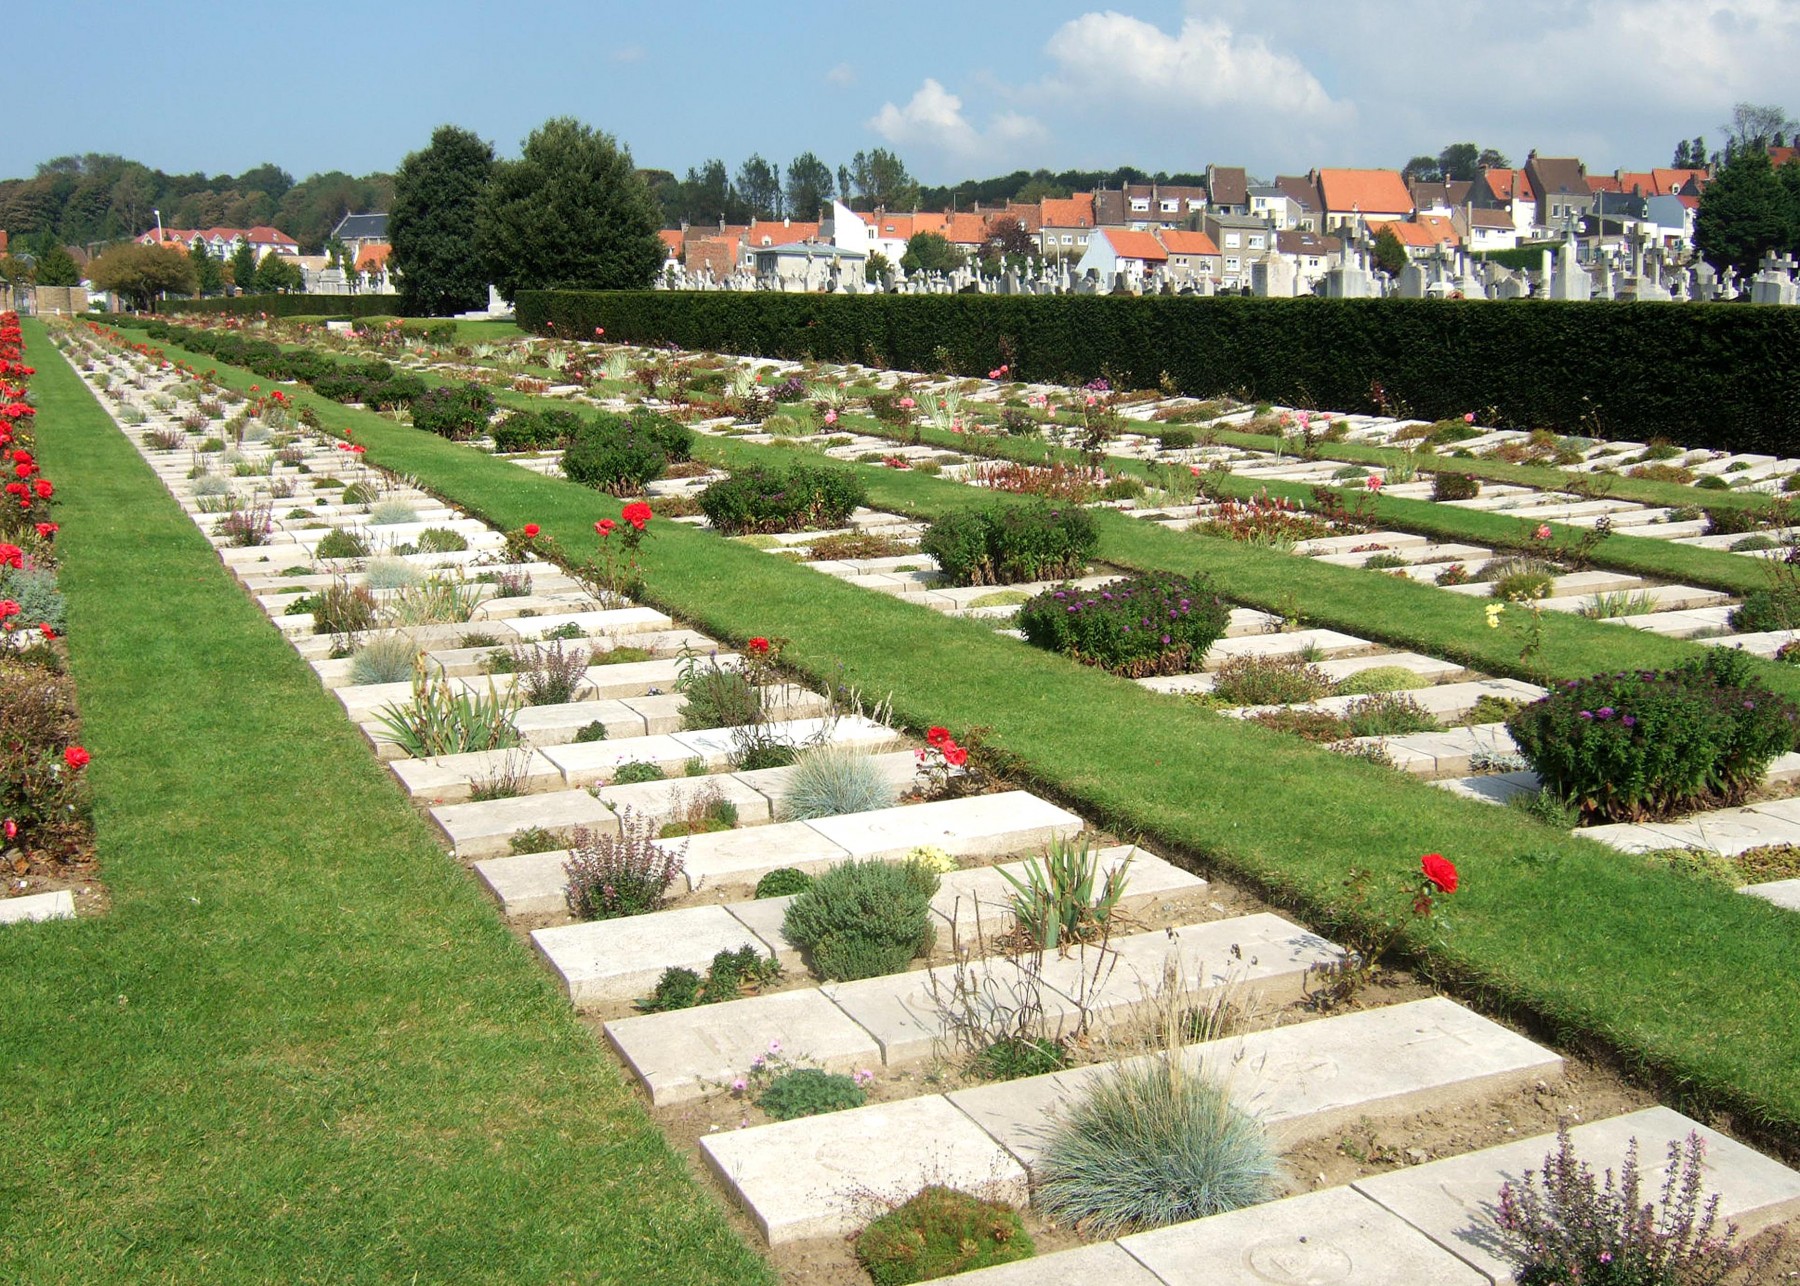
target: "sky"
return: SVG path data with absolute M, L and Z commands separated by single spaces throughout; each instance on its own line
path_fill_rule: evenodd
M 172 9 L 94 0 L 10 0 L 9 46 L 29 51 L 32 84 L 61 83 L 74 93 L 17 95 L 12 128 L 0 133 L 0 177 L 30 176 L 39 162 L 65 153 L 114 152 L 169 172 L 236 173 L 269 160 L 293 173 L 390 171 L 444 122 L 474 130 L 508 157 L 545 118 L 570 114 L 615 136 L 642 167 L 683 171 L 718 155 L 733 169 L 752 152 L 779 163 L 810 149 L 834 168 L 860 150 L 889 147 L 921 181 L 938 184 L 1038 167 L 1199 171 L 1208 163 L 1244 166 L 1260 178 L 1323 166 L 1390 166 L 1464 140 L 1508 154 L 1580 155 L 1596 173 L 1669 164 L 1676 140 L 1702 134 L 1716 148 L 1734 102 L 1772 103 L 1800 116 L 1800 0 L 1466 0 L 1431 6 L 1408 0 L 1117 0 L 1119 10 L 1053 0 L 912 0 L 912 4 L 816 3 L 481 3 L 476 0 L 387 0 L 379 4 L 191 0 Z

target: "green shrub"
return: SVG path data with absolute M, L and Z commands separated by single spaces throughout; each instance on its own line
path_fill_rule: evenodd
M 756 899 L 765 899 L 792 896 L 803 892 L 815 882 L 811 874 L 792 867 L 783 867 L 768 872 L 757 882 L 754 895 Z
M 1397 692 L 1371 694 L 1350 704 L 1343 713 L 1342 717 L 1352 737 L 1395 736 L 1438 730 L 1442 727 L 1438 720 L 1419 705 L 1413 698 Z
M 373 596 L 366 587 L 338 582 L 319 591 L 313 610 L 313 633 L 320 634 L 351 635 L 373 629 L 379 612 Z
M 610 784 L 618 786 L 665 780 L 668 775 L 660 765 L 652 762 L 632 759 L 620 764 L 613 772 Z
M 1063 1110 L 1044 1146 L 1036 1170 L 1036 1204 L 1048 1217 L 1105 1238 L 1232 1211 L 1267 1200 L 1278 1194 L 1278 1164 L 1262 1126 L 1233 1104 L 1225 1088 L 1183 1060 L 1179 1050 L 1117 1066 L 1098 1080 Z
M 320 539 L 316 549 L 316 556 L 322 559 L 353 559 L 367 557 L 370 551 L 365 540 L 357 533 L 341 528 L 333 528 Z
M 419 653 L 416 641 L 406 634 L 384 634 L 371 639 L 352 655 L 350 670 L 351 683 L 358 685 L 401 682 L 411 678 Z
M 707 485 L 697 500 L 712 526 L 727 535 L 815 530 L 844 526 L 852 512 L 866 501 L 866 490 L 857 475 L 846 469 L 796 463 L 779 472 L 754 465 Z
M 580 413 L 570 407 L 546 407 L 532 410 L 510 410 L 506 418 L 493 428 L 491 434 L 497 452 L 516 452 L 564 448 L 572 441 L 586 422 Z
M 1081 574 L 1099 542 L 1091 514 L 1077 506 L 1057 508 L 1037 502 L 1019 505 L 991 506 L 982 510 L 949 513 L 933 521 L 919 542 L 921 552 L 932 557 L 952 584 L 970 586 L 1074 578 Z
M 565 895 L 571 913 L 583 920 L 607 919 L 644 914 L 661 908 L 670 886 L 681 876 L 685 865 L 681 857 L 657 843 L 655 822 L 626 806 L 618 811 L 618 833 L 592 831 L 577 826 L 564 872 L 568 879 Z
M 60 633 L 64 627 L 64 598 L 58 589 L 55 571 L 47 567 L 26 566 L 19 568 L 0 568 L 0 600 L 12 600 L 20 609 L 11 624 L 24 629 L 35 630 L 40 626 L 47 626 Z
M 1313 701 L 1331 691 L 1331 681 L 1318 667 L 1297 656 L 1245 656 L 1231 657 L 1217 669 L 1212 694 L 1218 701 L 1230 706 L 1284 705 Z
M 1333 695 L 1366 695 L 1419 689 L 1430 686 L 1429 680 L 1404 666 L 1378 666 L 1356 672 L 1337 682 L 1332 689 Z
M 418 585 L 424 579 L 422 573 L 411 564 L 396 558 L 381 558 L 368 561 L 363 570 L 363 583 L 373 591 L 402 589 Z
M 986 1081 L 1003 1081 L 1047 1074 L 1062 1070 L 1072 1065 L 1068 1047 L 1059 1041 L 1041 1037 L 1011 1036 L 994 1041 L 981 1049 L 970 1059 L 969 1073 Z
M 1003 1203 L 988 1201 L 946 1187 L 930 1186 L 869 1225 L 856 1239 L 857 1258 L 876 1286 L 901 1286 L 1030 1258 L 1036 1250 L 1016 1211 Z
M 419 553 L 441 553 L 466 551 L 469 547 L 466 538 L 459 533 L 449 529 L 432 527 L 423 529 L 417 537 L 416 543 Z
M 755 1100 L 756 1106 L 775 1119 L 783 1121 L 862 1107 L 867 1099 L 866 1091 L 852 1077 L 813 1067 L 797 1067 L 776 1075 Z
M 773 957 L 764 956 L 756 947 L 747 944 L 735 950 L 721 950 L 715 954 L 704 978 L 692 970 L 680 967 L 667 968 L 659 979 L 651 997 L 638 1001 L 637 1008 L 644 1012 L 661 1012 L 735 1000 L 778 978 L 782 968 Z
M 1182 428 L 1169 428 L 1161 431 L 1158 435 L 1159 446 L 1164 450 L 1181 450 L 1193 447 L 1196 440 L 1193 430 Z
M 1507 720 L 1508 731 L 1547 789 L 1576 804 L 1589 821 L 1634 821 L 1719 803 L 1736 803 L 1759 784 L 1770 761 L 1794 747 L 1800 711 L 1754 683 L 1750 658 L 1735 649 L 1716 648 L 1683 667 L 1665 672 L 1628 671 L 1568 682 Z
M 1779 584 L 1769 588 L 1753 590 L 1745 593 L 1741 604 L 1730 612 L 1728 620 L 1732 629 L 1740 633 L 1751 633 L 1800 629 L 1800 593 L 1790 586 Z
M 872 859 L 847 861 L 823 873 L 787 907 L 782 928 L 787 938 L 810 953 L 816 971 L 827 980 L 845 981 L 903 971 L 908 962 L 928 950 L 935 937 L 928 907 L 940 881 L 937 875 L 912 862 L 892 864 Z
M 565 451 L 562 462 L 563 471 L 572 481 L 617 495 L 640 494 L 645 484 L 661 476 L 672 459 L 685 459 L 691 451 L 691 436 L 686 428 L 654 413 L 640 413 L 629 416 L 604 413 L 577 428 Z
M 877 810 L 895 805 L 896 791 L 872 756 L 861 749 L 829 743 L 802 751 L 796 757 L 778 803 L 777 816 L 781 821 L 799 821 Z
M 1432 499 L 1438 501 L 1459 501 L 1475 498 L 1480 492 L 1480 482 L 1471 475 L 1461 473 L 1440 471 L 1433 475 Z
M 761 692 L 738 670 L 719 666 L 716 661 L 704 666 L 695 666 L 677 680 L 677 688 L 686 698 L 681 712 L 683 730 L 692 731 L 744 726 L 759 723 L 764 713 Z
M 1553 565 L 1528 557 L 1507 557 L 1493 560 L 1482 569 L 1482 576 L 1488 581 L 1490 597 L 1499 600 L 1522 602 L 1548 597 L 1554 591 L 1554 578 L 1560 573 Z
M 572 741 L 577 744 L 586 744 L 607 739 L 607 729 L 605 724 L 598 720 L 594 720 L 584 725 L 575 732 Z
M 1198 668 L 1207 651 L 1226 632 L 1230 610 L 1203 575 L 1188 577 L 1159 572 L 1124 578 L 1089 591 L 1063 587 L 1042 592 L 1021 608 L 1017 622 L 1030 643 L 1130 677 L 1188 672 Z
M 495 408 L 494 397 L 484 385 L 468 382 L 458 386 L 446 386 L 430 389 L 412 403 L 412 422 L 414 427 L 454 440 L 467 440 L 482 434 Z

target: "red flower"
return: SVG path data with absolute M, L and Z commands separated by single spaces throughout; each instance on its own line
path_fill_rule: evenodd
M 608 538 L 617 525 L 612 519 L 603 519 L 595 522 L 595 529 L 602 539 Z
M 53 494 L 54 488 L 49 479 L 39 478 L 33 486 L 39 499 L 49 499 Z
M 19 829 L 16 821 L 11 818 L 5 819 L 3 828 L 5 837 L 9 841 L 16 838 Z
M 43 637 L 47 640 L 54 640 L 58 637 L 54 629 L 46 623 L 40 623 L 39 630 Z
M 968 751 L 952 742 L 947 742 L 939 748 L 947 764 L 952 767 L 962 767 L 967 763 Z
M 1455 892 L 1458 886 L 1458 873 L 1456 867 L 1439 853 L 1428 853 L 1421 858 L 1421 866 L 1426 879 L 1444 893 L 1450 894 Z
M 641 532 L 652 517 L 652 511 L 647 503 L 638 501 L 624 507 L 621 514 L 622 519 Z
M 22 568 L 23 556 L 23 550 L 18 546 L 4 543 L 0 543 L 0 567 Z
M 759 655 L 767 655 L 770 650 L 770 641 L 765 637 L 758 636 L 750 638 L 746 645 L 748 652 Z
M 36 530 L 40 539 L 47 539 L 59 530 L 58 524 L 51 522 L 41 522 L 36 525 Z
M 928 729 L 926 738 L 928 745 L 938 749 L 947 744 L 954 744 L 948 729 L 941 726 L 933 726 Z
M 90 763 L 91 756 L 85 749 L 77 745 L 73 745 L 66 748 L 64 754 L 65 761 L 70 768 L 78 770 Z
M 541 529 L 537 523 L 526 523 L 523 529 L 524 536 L 528 539 L 535 539 L 539 534 Z
M 9 599 L 0 599 L 0 623 L 20 613 L 22 609 L 17 601 Z M 5 628 L 10 629 L 10 625 Z

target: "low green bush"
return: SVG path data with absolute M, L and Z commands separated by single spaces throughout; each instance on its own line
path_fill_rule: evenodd
M 783 867 L 768 872 L 757 883 L 754 894 L 756 900 L 792 896 L 803 892 L 813 884 L 814 878 L 811 874 L 792 867 Z
M 484 431 L 495 408 L 494 397 L 484 385 L 469 382 L 458 386 L 443 386 L 431 389 L 415 400 L 412 405 L 412 422 L 415 427 L 452 440 L 466 440 L 478 436 Z
M 866 501 L 866 490 L 858 476 L 846 469 L 797 463 L 779 471 L 755 466 L 738 471 L 705 487 L 697 501 L 713 528 L 727 535 L 815 530 L 844 526 L 852 512 Z
M 788 939 L 809 952 L 818 975 L 831 981 L 846 981 L 903 971 L 909 961 L 928 950 L 935 937 L 930 918 L 930 899 L 938 888 L 939 876 L 914 862 L 888 863 L 874 859 L 847 861 L 823 873 L 787 907 L 782 930 Z
M 1661 672 L 1625 671 L 1567 683 L 1508 719 L 1506 728 L 1549 792 L 1578 805 L 1584 818 L 1598 822 L 1633 821 L 1673 814 L 1696 807 L 1737 802 L 1758 785 L 1770 761 L 1794 747 L 1800 710 L 1753 682 L 1751 659 L 1736 649 L 1716 648 L 1682 668 Z
M 1217 669 L 1212 695 L 1219 702 L 1229 706 L 1286 705 L 1312 701 L 1331 692 L 1331 681 L 1318 667 L 1297 656 L 1246 656 L 1232 657 Z
M 1030 1258 L 1036 1250 L 1014 1208 L 941 1186 L 930 1186 L 869 1225 L 856 1239 L 856 1255 L 875 1286 L 901 1286 Z
M 968 586 L 1074 578 L 1081 574 L 1099 542 L 1092 516 L 1079 506 L 1053 507 L 1040 502 L 950 513 L 935 519 L 920 540 L 920 551 L 934 558 L 952 584 Z
M 1472 476 L 1462 473 L 1441 471 L 1433 474 L 1432 499 L 1438 501 L 1459 501 L 1475 498 L 1480 492 L 1480 482 Z
M 788 1120 L 862 1107 L 867 1100 L 866 1090 L 851 1077 L 814 1067 L 797 1067 L 778 1073 L 755 1099 L 756 1106 L 776 1120 Z
M 1021 607 L 1017 622 L 1030 643 L 1130 677 L 1187 672 L 1198 668 L 1207 651 L 1226 632 L 1230 609 L 1203 575 L 1188 576 L 1159 572 L 1120 579 L 1094 589 L 1079 590 L 1064 586 L 1043 592 Z
M 317 557 L 324 559 L 351 559 L 367 557 L 370 552 L 366 542 L 357 533 L 341 528 L 333 528 L 321 538 L 316 548 Z
M 640 494 L 645 484 L 663 475 L 670 462 L 690 458 L 692 435 L 685 427 L 655 412 L 638 411 L 628 415 L 604 413 L 579 425 L 569 440 L 562 461 L 563 472 L 573 481 L 617 495 Z
M 777 817 L 784 821 L 801 821 L 876 810 L 894 806 L 896 790 L 871 754 L 858 748 L 834 744 L 826 744 L 801 751 L 795 759 L 778 804 Z
M 1414 671 L 1402 666 L 1377 666 L 1348 675 L 1333 686 L 1332 695 L 1368 695 L 1418 689 L 1430 686 L 1429 680 Z
M 496 451 L 502 452 L 559 449 L 568 446 L 586 422 L 580 413 L 570 407 L 545 407 L 531 410 L 512 410 L 491 432 Z

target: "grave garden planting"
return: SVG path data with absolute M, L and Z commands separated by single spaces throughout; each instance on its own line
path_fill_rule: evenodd
M 576 556 L 492 564 L 495 577 L 530 575 L 537 604 L 476 592 L 461 622 L 398 622 L 369 583 L 374 503 L 403 499 L 423 522 L 461 533 L 460 519 L 378 472 L 366 501 L 271 527 L 269 544 L 221 551 L 304 650 L 368 738 L 618 1053 L 673 1136 L 693 1140 L 702 1161 L 772 1246 L 816 1247 L 872 1222 L 871 1191 L 896 1204 L 938 1181 L 1019 1205 L 1051 1177 L 1038 1135 L 1072 1097 L 1125 1085 L 1134 1066 L 1152 1094 L 1234 1064 L 1256 1067 L 1207 1111 L 1256 1114 L 1291 1161 L 1362 1120 L 1411 1119 L 1429 1103 L 1496 1104 L 1554 1092 L 1563 1060 L 1441 997 L 1321 1012 L 1315 995 L 1382 927 L 1342 887 L 1348 862 L 1396 870 L 1395 837 L 1444 834 L 1465 874 L 1448 904 L 1458 932 L 1441 942 L 1416 923 L 1412 945 L 1439 966 L 1706 1082 L 1708 1092 L 1782 1120 L 1778 1051 L 1698 1051 L 1724 1022 L 1767 1036 L 1781 1027 L 1779 1003 L 1692 952 L 1685 980 L 1634 981 L 1618 951 L 1657 954 L 1652 925 L 1675 916 L 1774 958 L 1791 922 L 1733 894 L 1413 785 L 1406 777 L 1214 716 L 1215 709 L 1259 713 L 1318 682 L 1349 686 L 1308 703 L 1444 692 L 1432 719 L 1535 696 L 1533 670 L 1624 647 L 1656 660 L 1695 654 L 1693 646 L 1580 618 L 1551 621 L 1535 657 L 1486 627 L 1483 606 L 1430 587 L 1100 511 L 1092 577 L 1017 586 L 1015 596 L 1094 591 L 1126 574 L 1189 574 L 1201 558 L 1218 586 L 1221 635 L 1132 681 L 996 634 L 1020 601 L 985 601 L 994 585 L 943 586 L 936 561 L 916 546 L 928 522 L 993 502 L 920 470 L 855 465 L 873 445 L 855 437 L 834 447 L 873 504 L 820 531 L 821 510 L 728 539 L 697 516 L 649 518 L 635 606 L 600 606 Z M 438 630 L 414 641 L 458 701 L 503 701 L 549 644 L 639 648 L 650 656 L 583 668 L 577 683 L 604 685 L 606 671 L 658 665 L 560 703 L 512 709 L 514 745 L 419 757 L 380 733 L 379 706 L 420 699 L 409 679 L 347 683 L 373 639 L 318 633 L 319 612 L 289 614 L 268 583 L 289 543 L 305 576 L 325 576 L 308 523 L 351 529 L 369 548 L 361 567 L 330 569 L 373 604 L 356 633 Z M 532 540 L 565 552 L 605 544 L 620 503 L 363 413 L 300 400 L 379 462 L 488 517 L 501 530 L 464 533 L 469 565 Z M 1455 1218 L 1422 1198 L 1386 1200 L 1356 1184 L 1296 1194 L 1261 1217 L 1361 1262 L 1372 1243 L 1415 1245 L 1422 1281 L 1486 1271 L 1451 1245 Z M 1013 904 L 1095 822 L 1147 839 L 1092 849 L 1089 896 L 1121 879 L 1120 922 L 1061 951 L 1010 940 Z M 825 961 L 878 956 L 866 935 L 840 940 L 791 910 L 814 892 L 797 880 L 874 861 L 922 872 L 880 897 L 930 934 L 898 937 L 873 977 Z M 862 785 L 889 783 L 894 804 L 793 820 L 788 786 L 803 765 L 743 767 L 747 726 L 808 757 L 829 747 L 868 762 Z M 1139 1237 L 1257 1239 L 1254 1206 L 1233 1215 L 1185 1208 L 1163 1234 L 1098 1223 L 1068 1268 L 1109 1258 L 1176 1281 Z M 1333 931 L 1321 938 L 1276 914 L 1205 909 L 1206 885 L 1154 849 L 1251 877 Z M 657 910 L 575 920 L 567 891 L 576 861 L 647 873 Z M 683 727 L 697 666 L 710 673 L 758 713 L 735 729 Z M 732 468 L 811 457 L 702 421 L 699 460 Z M 1752 1229 L 1789 1217 L 1791 1175 L 1775 1166 L 1725 1202 Z M 1651 1154 L 1686 1133 L 1679 1117 L 1636 1114 L 1586 1146 L 1615 1166 L 1631 1132 Z M 990 1085 L 965 1069 L 1003 1042 L 1009 1059 L 1064 1047 L 1073 1064 Z M 841 1110 L 784 1119 L 749 1096 L 774 1062 L 797 1097 L 816 1092 Z M 1056 801 L 1021 789 L 898 802 L 966 779 L 971 764 L 1056 788 Z M 1552 1117 L 1539 1115 L 1529 1157 L 1473 1154 L 1470 1193 L 1542 1162 Z M 1565 947 L 1599 920 L 1625 934 L 1571 973 Z M 714 483 L 693 475 L 648 484 L 649 511 Z M 1230 1002 L 1262 1005 L 1270 1022 L 1188 1023 Z M 997 997 L 1023 995 L 1039 1026 L 996 1025 Z M 1361 636 L 1312 623 L 1360 625 L 1390 601 L 1404 610 Z M 1267 610 L 1290 587 L 1323 591 L 1289 616 Z M 1039 1247 L 1069 1243 L 1037 1210 L 1028 1216 Z M 1774 1166 L 1710 1134 L 1710 1156 Z M 1227 689 L 1206 705 L 1150 690 L 1183 682 L 1202 694 Z M 662 824 L 626 837 L 626 808 Z M 1239 658 L 1285 656 L 1295 663 L 1264 672 Z M 435 553 L 398 554 L 428 576 Z M 818 570 L 786 566 L 824 546 Z M 1329 1057 L 1333 1091 L 1308 1072 Z M 977 723 L 989 749 L 964 750 Z M 907 749 L 902 723 L 929 734 Z

